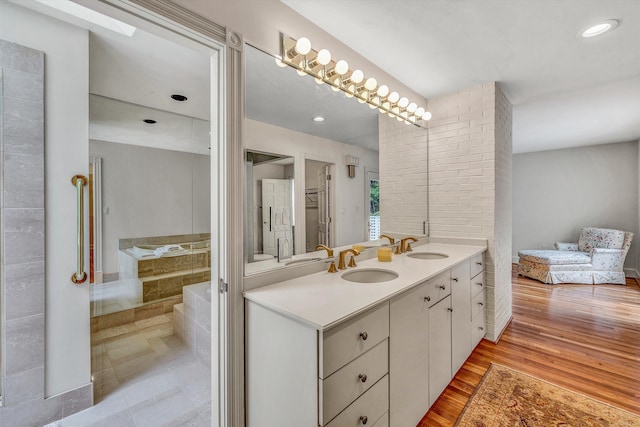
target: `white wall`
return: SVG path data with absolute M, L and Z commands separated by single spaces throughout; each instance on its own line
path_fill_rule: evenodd
M 367 76 L 374 76 L 378 81 L 387 85 L 418 104 L 426 104 L 426 100 L 408 87 L 320 28 L 278 0 L 174 0 L 174 2 L 234 31 L 242 33 L 245 41 L 271 54 L 280 54 L 279 35 L 282 32 L 294 38 L 305 36 L 309 38 L 314 48 L 326 48 L 330 50 L 334 58 L 341 58 L 347 60 L 351 69 L 362 69 Z
M 88 175 L 88 35 L 87 31 L 3 2 L 0 5 L 0 38 L 45 52 L 45 140 L 46 278 L 46 299 L 45 396 L 49 397 L 90 383 L 90 351 L 89 288 L 85 285 L 75 286 L 69 278 L 76 268 L 76 194 L 70 180 L 76 174 Z M 84 258 L 88 261 L 88 244 Z M 89 267 L 86 261 L 85 270 Z
M 103 254 L 103 269 L 105 273 L 118 272 L 118 239 L 131 238 L 176 235 L 210 232 L 210 157 L 205 155 L 153 148 L 103 141 L 91 140 L 89 146 L 89 156 L 102 158 Z
M 637 233 L 625 263 L 626 268 L 636 269 L 638 252 L 639 176 L 638 141 L 612 144 L 518 154 L 513 156 L 513 258 L 517 261 L 517 251 L 524 249 L 552 249 L 554 242 L 577 242 L 581 227 L 591 226 L 620 229 Z
M 294 180 L 295 194 L 300 196 L 295 198 L 295 224 L 305 224 L 304 215 L 304 196 L 305 158 L 336 164 L 336 169 L 334 186 L 336 190 L 335 209 L 336 215 L 334 219 L 336 239 L 333 246 L 340 246 L 365 241 L 365 214 L 367 210 L 365 199 L 365 179 L 364 168 L 378 170 L 378 153 L 371 150 L 305 134 L 247 119 L 245 139 L 246 149 L 295 157 L 295 176 Z M 356 156 L 360 161 L 355 178 L 348 178 L 344 157 L 348 154 Z M 295 248 L 305 248 L 305 242 L 301 227 L 296 227 Z

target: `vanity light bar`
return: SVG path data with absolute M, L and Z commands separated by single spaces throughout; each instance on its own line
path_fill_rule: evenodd
M 326 83 L 335 91 L 341 90 L 349 97 L 353 97 L 362 103 L 368 103 L 371 109 L 378 108 L 380 112 L 396 118 L 400 121 L 418 126 L 431 119 L 431 113 L 405 97 L 401 97 L 397 92 L 390 92 L 388 86 L 381 84 L 373 77 L 366 78 L 361 70 L 350 70 L 346 61 L 333 59 L 328 49 L 312 50 L 310 41 L 304 37 L 296 40 L 281 33 L 281 61 L 275 61 L 279 64 L 293 66 L 300 76 L 311 75 L 319 84 Z

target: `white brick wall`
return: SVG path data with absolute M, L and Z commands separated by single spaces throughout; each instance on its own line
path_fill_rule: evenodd
M 393 232 L 411 234 L 423 234 L 423 222 L 427 220 L 428 201 L 427 180 L 428 154 L 427 150 L 428 134 L 426 129 L 408 125 L 382 114 L 379 118 L 379 140 L 380 212 L 381 221 L 380 228 L 382 232 Z
M 430 100 L 428 106 L 433 115 L 427 131 L 386 117 L 380 118 L 380 166 L 382 230 L 409 233 L 422 233 L 422 222 L 426 220 L 428 214 L 430 235 L 436 237 L 471 237 L 488 239 L 489 249 L 486 261 L 488 339 L 495 340 L 511 316 L 511 105 L 495 82 L 479 86 Z

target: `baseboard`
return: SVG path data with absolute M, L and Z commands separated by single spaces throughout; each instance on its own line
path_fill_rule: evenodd
M 640 274 L 637 269 L 629 268 L 624 268 L 624 272 L 626 277 L 635 278 L 640 278 Z
M 518 264 L 519 260 L 519 257 L 517 256 L 513 256 L 512 259 L 512 264 Z

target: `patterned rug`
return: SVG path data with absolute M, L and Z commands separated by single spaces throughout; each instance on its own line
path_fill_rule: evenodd
M 572 427 L 617 427 L 640 426 L 640 417 L 631 413 L 511 369 L 500 365 L 492 364 L 464 409 L 455 426 L 460 427 L 532 427 L 536 426 L 545 427 L 553 426 Z

